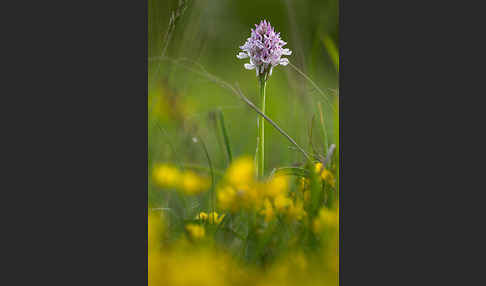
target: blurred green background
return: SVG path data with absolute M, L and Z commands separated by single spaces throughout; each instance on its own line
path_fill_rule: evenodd
M 208 167 L 208 162 L 200 140 L 195 143 L 193 138 L 197 137 L 203 140 L 214 167 L 224 171 L 228 163 L 217 115 L 218 110 L 222 110 L 234 157 L 245 155 L 254 155 L 256 147 L 257 125 L 257 115 L 238 97 L 205 77 L 191 71 L 172 60 L 185 58 L 200 64 L 210 73 L 231 84 L 238 83 L 245 95 L 258 106 L 259 102 L 257 77 L 254 70 L 245 70 L 243 64 L 248 61 L 237 59 L 236 55 L 250 34 L 250 28 L 264 19 L 270 21 L 292 52 L 289 60 L 315 82 L 325 95 L 319 93 L 310 82 L 290 66 L 277 66 L 267 84 L 267 115 L 275 121 L 308 152 L 324 156 L 326 152 L 326 144 L 336 143 L 336 121 L 338 78 L 338 57 L 337 52 L 339 45 L 338 0 L 290 1 L 260 1 L 254 0 L 240 1 L 220 0 L 164 1 L 148 0 L 149 98 L 148 102 L 149 162 L 149 175 L 154 163 L 190 164 Z M 304 157 L 279 133 L 267 123 L 266 128 L 266 159 L 265 173 L 269 174 L 275 168 L 304 163 Z M 149 179 L 149 207 L 165 207 L 160 195 Z M 318 104 L 322 105 L 324 127 L 322 127 Z M 199 67 L 186 61 L 184 66 Z

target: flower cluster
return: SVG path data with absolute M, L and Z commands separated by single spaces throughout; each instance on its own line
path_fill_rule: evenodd
M 207 222 L 211 224 L 220 224 L 224 218 L 225 216 L 225 214 L 220 215 L 216 212 L 211 212 L 208 214 L 205 212 L 201 212 L 196 216 L 196 220 L 202 221 L 203 222 Z
M 271 75 L 274 67 L 280 64 L 281 65 L 286 66 L 289 62 L 287 58 L 281 58 L 282 55 L 291 55 L 292 52 L 288 49 L 282 47 L 287 44 L 280 37 L 280 33 L 276 33 L 273 27 L 266 20 L 262 20 L 258 26 L 257 24 L 255 29 L 251 29 L 251 37 L 247 39 L 246 43 L 240 47 L 243 51 L 236 56 L 240 59 L 250 58 L 250 62 L 244 65 L 247 70 L 256 69 L 256 76 L 262 75 L 266 77 L 267 74 Z
M 324 206 L 319 212 L 319 213 L 318 217 L 314 220 L 313 224 L 313 228 L 314 232 L 318 233 L 321 232 L 327 227 L 328 229 L 333 228 L 338 228 L 339 224 L 339 208 L 333 209 L 328 209 Z
M 232 212 L 236 212 L 243 208 L 248 209 L 260 204 L 262 197 L 261 198 L 260 184 L 256 180 L 255 175 L 256 173 L 253 161 L 250 157 L 241 157 L 233 161 L 233 162 L 226 172 L 224 177 L 224 181 L 218 186 L 218 203 L 221 208 Z
M 251 210 L 256 210 L 260 215 L 264 217 L 264 221 L 268 222 L 275 218 L 275 214 L 280 214 L 291 220 L 301 220 L 307 215 L 304 209 L 303 201 L 299 199 L 292 199 L 289 195 L 290 182 L 288 176 L 273 176 L 265 181 L 258 181 L 255 175 L 255 168 L 251 157 L 243 157 L 235 160 L 228 169 L 224 177 L 224 181 L 219 186 L 217 190 L 218 194 L 218 203 L 221 208 L 235 214 L 242 209 Z
M 181 171 L 173 166 L 165 164 L 154 166 L 153 173 L 153 178 L 156 184 L 162 187 L 172 189 L 176 189 L 182 192 L 187 195 L 196 195 L 207 190 L 210 186 L 209 179 L 205 177 L 201 176 L 194 172 L 190 170 Z
M 321 179 L 329 184 L 333 187 L 335 187 L 335 181 L 334 177 L 331 172 L 323 167 L 322 163 L 319 163 L 315 164 L 315 172 L 319 174 L 320 174 Z
M 193 239 L 200 239 L 204 237 L 205 235 L 205 231 L 204 227 L 201 226 L 196 224 L 187 224 L 185 228 Z

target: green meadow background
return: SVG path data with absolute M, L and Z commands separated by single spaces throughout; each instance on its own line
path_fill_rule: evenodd
M 234 94 L 197 73 L 192 72 L 185 67 L 198 68 L 196 62 L 204 67 L 206 71 L 231 84 L 238 84 L 246 97 L 259 106 L 258 83 L 254 71 L 245 70 L 243 64 L 248 61 L 235 58 L 239 48 L 250 35 L 250 27 L 264 19 L 269 20 L 293 53 L 288 57 L 291 62 L 315 82 L 325 95 L 320 94 L 306 79 L 290 66 L 277 66 L 267 84 L 267 115 L 271 118 L 310 153 L 325 154 L 326 134 L 328 145 L 336 142 L 336 114 L 330 104 L 337 110 L 338 67 L 337 52 L 339 45 L 338 0 L 292 1 L 259 1 L 255 0 L 237 1 L 222 0 L 164 1 L 148 0 L 149 114 L 148 124 L 149 140 L 148 154 L 150 172 L 154 163 L 163 162 L 209 166 L 201 142 L 194 143 L 193 138 L 198 137 L 204 141 L 215 169 L 225 170 L 228 163 L 218 119 L 218 111 L 222 110 L 234 158 L 244 154 L 254 156 L 256 146 L 257 124 L 257 114 Z M 274 168 L 304 163 L 304 158 L 286 139 L 267 123 L 266 128 L 266 152 L 265 173 L 269 174 Z M 149 207 L 164 207 L 164 200 L 149 180 Z M 325 134 L 319 116 L 318 103 L 322 106 Z M 174 61 L 179 59 L 185 59 L 184 63 Z

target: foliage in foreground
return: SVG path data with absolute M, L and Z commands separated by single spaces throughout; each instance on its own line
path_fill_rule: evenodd
M 240 157 L 235 160 L 219 179 L 215 187 L 211 189 L 207 175 L 165 164 L 154 166 L 151 180 L 165 192 L 173 196 L 172 200 L 181 202 L 185 211 L 190 210 L 187 206 L 196 201 L 207 201 L 208 210 L 197 209 L 185 213 L 187 217 L 179 217 L 172 209 L 152 210 L 149 215 L 149 285 L 336 285 L 338 277 L 338 202 L 336 198 L 335 166 L 326 169 L 319 163 L 301 168 L 290 168 L 277 171 L 265 180 L 258 180 L 252 158 Z

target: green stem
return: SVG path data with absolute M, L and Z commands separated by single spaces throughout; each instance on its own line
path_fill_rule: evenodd
M 259 138 L 258 145 L 259 143 L 258 150 L 258 174 L 259 178 L 263 178 L 264 176 L 264 142 L 265 144 L 264 135 L 264 123 L 265 121 L 263 117 L 259 117 Z M 264 115 L 265 113 L 265 98 L 266 94 L 265 93 L 266 83 L 265 76 L 260 76 L 260 86 L 261 106 L 261 110 Z

